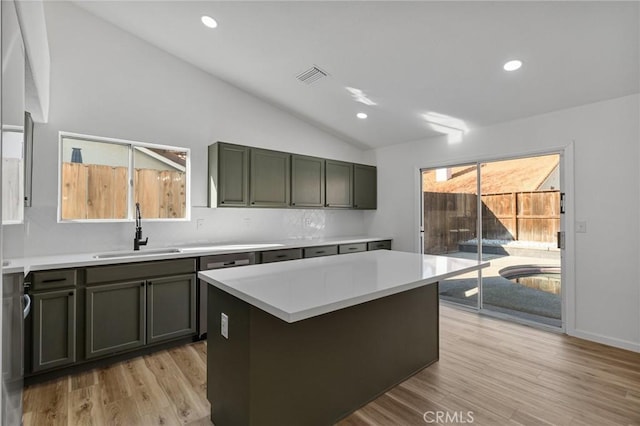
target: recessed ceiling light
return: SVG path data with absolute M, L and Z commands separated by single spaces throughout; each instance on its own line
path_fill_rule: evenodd
M 209 16 L 205 15 L 201 17 L 201 20 L 204 25 L 210 28 L 216 28 L 218 25 L 216 20 Z
M 503 67 L 505 71 L 514 71 L 520 69 L 522 65 L 522 61 L 518 60 L 511 60 L 507 62 L 506 62 Z
M 360 112 L 356 114 L 357 118 L 361 119 L 365 119 L 369 116 L 366 113 Z

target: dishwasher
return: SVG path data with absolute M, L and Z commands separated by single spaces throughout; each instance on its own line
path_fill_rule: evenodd
M 212 255 L 200 257 L 198 270 L 202 271 L 227 268 L 250 265 L 256 263 L 256 254 L 252 252 L 248 253 L 237 253 L 216 255 Z M 207 328 L 207 305 L 208 285 L 204 280 L 199 280 L 199 303 L 198 326 L 198 337 L 202 339 L 206 338 Z

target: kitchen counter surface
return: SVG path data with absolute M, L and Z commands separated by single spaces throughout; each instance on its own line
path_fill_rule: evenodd
M 31 271 L 115 264 L 194 257 L 207 255 L 249 252 L 330 245 L 357 243 L 362 243 L 385 240 L 391 240 L 391 238 L 362 236 L 347 236 L 316 239 L 291 239 L 275 241 L 257 242 L 205 242 L 189 245 L 178 245 L 167 247 L 142 248 L 138 253 L 131 250 L 121 251 L 67 254 L 9 259 L 5 259 L 2 270 L 3 274 L 18 273 L 26 274 Z M 107 257 L 97 258 L 99 254 Z
M 206 271 L 199 273 L 199 278 L 224 291 L 287 322 L 291 323 L 434 283 L 453 276 L 487 267 L 489 263 L 439 256 L 384 250 L 377 250 L 341 255 L 246 266 L 242 268 Z

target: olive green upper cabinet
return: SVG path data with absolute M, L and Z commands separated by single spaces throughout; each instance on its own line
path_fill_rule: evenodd
M 324 207 L 325 203 L 325 160 L 321 158 L 312 157 L 297 155 L 291 155 L 291 169 L 292 173 L 291 178 L 291 205 L 295 207 Z
M 326 182 L 326 192 L 325 205 L 328 207 L 334 207 L 351 208 L 353 205 L 352 178 L 353 174 L 353 164 L 339 161 L 330 160 L 326 160 L 325 164 Z
M 250 205 L 254 207 L 288 207 L 290 203 L 290 154 L 281 152 L 251 148 L 250 151 Z
M 209 146 L 209 207 L 224 206 L 235 207 L 248 206 L 249 194 L 249 156 L 250 150 L 248 147 L 224 143 L 217 143 Z
M 357 209 L 377 209 L 377 171 L 376 167 L 364 165 L 356 164 L 354 166 L 354 203 L 353 207 Z

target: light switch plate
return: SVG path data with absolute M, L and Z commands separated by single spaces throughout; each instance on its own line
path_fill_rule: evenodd
M 228 317 L 225 313 L 221 313 L 221 334 L 224 338 L 228 339 Z

